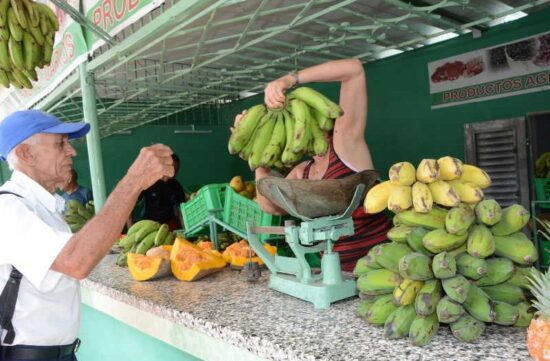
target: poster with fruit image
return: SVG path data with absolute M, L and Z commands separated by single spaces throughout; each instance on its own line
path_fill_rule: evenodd
M 432 109 L 445 107 L 541 91 L 550 89 L 550 32 L 546 32 L 494 46 L 490 48 L 481 49 L 428 63 L 428 70 Z
M 36 61 L 32 66 L 24 66 L 25 78 L 19 82 L 17 87 L 11 83 L 8 89 L 0 85 L 0 103 L 4 105 L 0 110 L 0 119 L 6 116 L 12 111 L 28 108 L 51 92 L 81 63 L 86 60 L 87 49 L 80 25 L 50 2 L 42 1 L 33 1 L 33 8 L 41 10 L 35 12 L 40 20 L 35 21 L 28 11 L 23 14 L 28 20 L 27 31 L 17 31 L 24 29 L 12 26 L 10 33 L 10 38 L 14 43 L 23 33 L 23 38 L 18 42 L 25 60 L 29 60 L 25 37 L 39 47 L 30 53 Z M 67 4 L 79 10 L 79 0 L 68 0 Z M 22 76 L 16 68 L 18 74 L 14 74 L 14 69 L 10 65 L 10 76 L 16 76 L 18 80 Z M 9 58 L 8 62 L 12 64 L 18 63 L 17 59 Z M 47 23 L 43 21 L 45 14 L 51 17 Z M 22 64 L 17 68 L 23 68 Z M 32 40 L 28 34 L 32 35 Z

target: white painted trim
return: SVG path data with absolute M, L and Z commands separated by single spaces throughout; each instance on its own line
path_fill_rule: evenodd
M 259 357 L 246 350 L 237 347 L 220 340 L 187 327 L 180 325 L 119 301 L 93 290 L 81 286 L 82 299 L 82 303 L 106 314 L 125 324 L 129 325 L 146 334 L 194 356 L 206 361 L 265 361 L 265 359 Z

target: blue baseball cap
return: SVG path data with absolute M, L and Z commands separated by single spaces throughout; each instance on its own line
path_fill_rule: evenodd
M 90 125 L 83 123 L 67 123 L 63 122 L 56 117 L 43 112 L 39 110 L 26 110 L 14 112 L 0 122 L 0 157 L 5 159 L 12 149 L 30 137 L 38 133 L 61 134 L 66 134 L 71 139 L 79 138 L 87 134 L 90 129 Z

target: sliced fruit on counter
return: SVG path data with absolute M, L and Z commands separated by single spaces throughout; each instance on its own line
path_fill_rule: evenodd
M 150 249 L 145 256 L 143 255 L 135 253 L 128 253 L 127 258 L 128 267 L 131 275 L 135 280 L 140 281 L 152 280 L 158 278 L 164 277 L 170 275 L 170 261 L 169 257 L 172 246 L 168 245 L 166 246 L 161 246 Z
M 250 262 L 254 262 L 263 265 L 264 263 L 249 246 L 245 240 L 241 240 L 241 241 L 233 244 L 226 248 L 226 249 L 222 254 L 223 258 L 229 263 L 231 267 L 238 268 L 243 267 L 245 263 Z M 277 248 L 268 244 L 264 244 L 264 248 L 272 255 L 276 255 Z
M 209 274 L 222 270 L 226 266 L 226 261 L 222 258 L 209 251 L 206 251 L 182 238 L 177 238 L 172 248 L 170 256 L 172 273 L 177 279 L 184 281 L 194 281 L 204 277 Z

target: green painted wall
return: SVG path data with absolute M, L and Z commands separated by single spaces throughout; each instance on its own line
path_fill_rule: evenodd
M 201 360 L 192 356 L 163 342 L 149 336 L 97 310 L 83 304 L 82 309 L 81 327 L 79 337 L 82 341 L 79 349 L 77 352 L 78 361 L 152 361 L 156 360 L 169 361 L 194 361 Z

